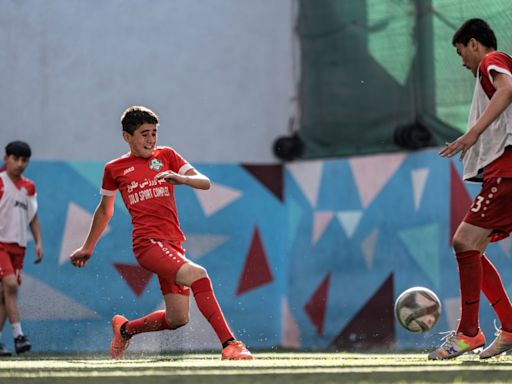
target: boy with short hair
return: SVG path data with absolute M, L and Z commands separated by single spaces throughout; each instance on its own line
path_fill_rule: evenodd
M 464 167 L 464 180 L 483 182 L 481 190 L 454 235 L 453 244 L 459 271 L 461 298 L 461 316 L 457 329 L 449 334 L 442 345 L 428 355 L 429 359 L 450 359 L 485 345 L 485 338 L 479 327 L 478 319 L 480 290 L 486 295 L 501 323 L 496 339 L 480 353 L 480 358 L 484 359 L 498 355 L 512 348 L 512 306 L 497 270 L 484 253 L 488 243 L 508 237 L 512 229 L 512 57 L 498 50 L 494 32 L 483 19 L 469 19 L 454 34 L 452 42 L 461 58 L 463 66 L 470 70 L 477 79 L 466 133 L 445 147 L 439 154 L 443 157 L 451 157 L 460 152 Z
M 31 350 L 31 345 L 21 328 L 20 317 L 17 302 L 18 288 L 21 283 L 21 275 L 28 236 L 28 228 L 29 226 L 35 241 L 36 263 L 41 262 L 43 255 L 43 250 L 41 232 L 37 212 L 37 204 L 35 183 L 22 175 L 28 165 L 31 154 L 31 149 L 27 143 L 20 141 L 14 141 L 5 146 L 4 167 L 0 174 L 0 293 L 0 338 L 6 314 L 11 325 L 16 354 L 20 354 Z M 1 342 L 0 345 L 0 355 L 5 356 L 11 355 Z
M 132 106 L 125 110 L 121 118 L 122 134 L 130 149 L 129 153 L 107 163 L 105 167 L 101 191 L 102 198 L 94 214 L 90 230 L 82 247 L 71 253 L 71 263 L 77 267 L 84 267 L 91 255 L 98 240 L 113 214 L 115 194 L 118 189 L 132 218 L 133 230 L 133 250 L 138 263 L 144 268 L 157 274 L 165 304 L 165 310 L 151 313 L 141 318 L 129 321 L 121 315 L 115 315 L 112 320 L 113 337 L 110 350 L 113 359 L 122 359 L 130 338 L 139 333 L 179 328 L 188 322 L 190 289 L 193 293 L 199 310 L 212 326 L 223 346 L 221 359 L 245 360 L 254 358 L 243 343 L 236 340 L 227 323 L 216 299 L 206 270 L 186 258 L 182 247 L 185 237 L 180 227 L 174 196 L 174 185 L 187 185 L 193 188 L 206 190 L 210 188 L 210 180 L 199 172 L 171 147 L 156 147 L 159 118 L 154 112 L 144 106 Z

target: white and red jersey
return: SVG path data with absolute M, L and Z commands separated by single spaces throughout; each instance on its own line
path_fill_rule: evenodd
M 512 177 L 512 105 L 509 105 L 487 128 L 480 136 L 476 143 L 467 151 L 463 159 L 464 169 L 464 180 L 479 181 L 493 177 L 499 177 L 508 178 Z M 512 77 L 512 57 L 500 51 L 491 51 L 485 55 L 479 65 L 476 78 L 474 93 L 468 120 L 468 130 L 474 126 L 485 111 L 491 99 L 495 94 L 494 77 L 498 73 Z
M 37 211 L 37 201 L 35 183 L 27 178 L 22 176 L 19 180 L 15 182 L 8 176 L 6 170 L 0 173 L 0 242 L 5 243 L 15 243 L 22 247 L 26 247 L 28 235 L 29 225 L 33 219 Z
M 493 84 L 494 82 L 492 71 L 505 74 L 512 77 L 512 58 L 508 55 L 499 51 L 494 51 L 485 55 L 480 64 L 479 69 L 479 76 L 481 85 L 485 93 L 489 99 L 493 96 L 496 90 Z M 505 150 L 502 155 L 485 167 L 483 175 L 484 179 L 495 177 L 512 178 L 512 147 L 508 146 Z
M 183 175 L 193 167 L 174 150 L 169 147 L 157 147 L 149 158 L 138 157 L 127 154 L 106 164 L 102 184 L 101 195 L 112 196 L 118 189 L 132 218 L 134 243 L 137 239 L 157 239 L 181 243 L 186 239 L 180 228 L 174 194 L 174 186 L 163 180 L 156 181 L 155 176 L 162 171 L 171 170 L 176 173 Z

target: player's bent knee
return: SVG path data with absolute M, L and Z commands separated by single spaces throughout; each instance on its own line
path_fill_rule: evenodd
M 2 285 L 5 292 L 5 295 L 16 295 L 18 292 L 18 285 L 16 281 L 6 281 L 4 280 Z
M 195 280 L 206 277 L 208 277 L 208 275 L 207 271 L 204 267 L 200 266 L 196 266 L 196 269 L 194 270 L 194 274 L 196 278 Z
M 178 284 L 183 284 L 189 286 L 195 281 L 208 276 L 206 269 L 203 267 L 193 263 L 189 263 L 181 267 L 176 276 L 176 280 Z
M 171 329 L 177 329 L 186 325 L 189 321 L 189 317 L 187 314 L 186 316 L 176 317 L 171 318 L 167 317 L 167 321 Z
M 471 244 L 470 240 L 467 235 L 463 234 L 465 232 L 457 231 L 454 236 L 452 240 L 452 246 L 455 252 L 461 252 L 474 249 L 474 248 Z
M 187 321 L 185 322 L 181 322 L 177 324 L 172 324 L 172 329 L 174 330 L 180 328 L 184 326 L 189 322 Z
M 208 276 L 207 272 L 205 268 L 196 264 L 191 264 L 190 267 L 191 267 L 189 271 L 189 277 L 192 282 L 197 280 Z
M 476 249 L 476 246 L 471 244 L 462 237 L 457 237 L 456 235 L 453 239 L 452 244 L 453 248 L 456 253 L 458 252 L 462 252 Z

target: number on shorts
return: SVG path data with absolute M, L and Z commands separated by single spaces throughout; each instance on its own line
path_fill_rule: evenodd
M 480 209 L 482 205 L 482 201 L 485 199 L 481 196 L 477 196 L 477 201 L 475 203 L 473 208 L 471 208 L 471 211 L 476 212 L 478 212 Z

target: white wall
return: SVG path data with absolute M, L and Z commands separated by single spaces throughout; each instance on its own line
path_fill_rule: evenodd
M 0 145 L 14 139 L 23 139 L 32 144 L 35 160 L 108 160 L 125 152 L 127 148 L 120 135 L 119 118 L 125 107 L 134 104 L 143 104 L 155 110 L 161 118 L 159 144 L 173 146 L 191 162 L 276 162 L 270 147 L 276 137 L 287 133 L 288 118 L 294 113 L 293 29 L 296 7 L 294 0 L 0 0 Z

